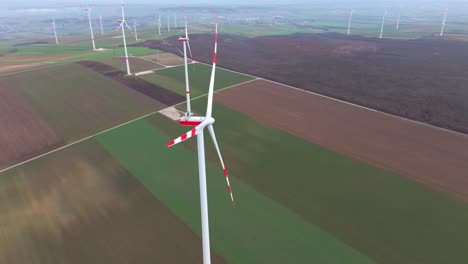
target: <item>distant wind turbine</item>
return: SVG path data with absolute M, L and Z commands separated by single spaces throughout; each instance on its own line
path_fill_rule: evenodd
M 88 17 L 90 29 L 91 38 L 92 42 L 93 50 L 96 50 L 96 48 L 94 36 L 92 24 L 91 19 L 91 9 L 88 5 L 87 8 L 84 9 L 87 11 L 88 15 Z
M 192 53 L 190 45 L 190 43 L 188 35 L 187 18 L 185 16 L 185 38 L 179 37 L 178 41 L 183 43 L 184 64 L 185 70 L 186 93 L 186 97 L 187 103 L 186 101 L 187 107 L 186 118 L 191 118 L 190 95 L 189 79 L 188 72 L 188 65 L 187 52 L 187 48 L 188 48 L 190 55 L 191 59 L 192 57 Z
M 53 20 L 52 25 L 55 38 L 56 44 L 59 45 L 58 37 L 57 34 L 56 29 L 56 25 L 55 20 Z
M 104 35 L 103 25 L 102 20 L 102 16 L 100 16 L 99 19 L 100 23 L 101 35 Z
M 199 179 L 199 187 L 201 211 L 202 235 L 203 264 L 211 264 L 210 242 L 209 229 L 208 206 L 206 175 L 205 155 L 204 132 L 205 128 L 208 129 L 210 135 L 221 164 L 225 178 L 227 183 L 228 189 L 232 204 L 234 207 L 234 200 L 231 186 L 229 180 L 228 173 L 225 167 L 224 163 L 217 141 L 213 125 L 216 121 L 212 116 L 213 97 L 214 89 L 216 65 L 217 60 L 218 28 L 216 22 L 216 27 L 215 44 L 212 69 L 209 87 L 206 115 L 202 117 L 186 117 L 180 121 L 181 125 L 186 126 L 196 126 L 188 132 L 176 139 L 168 143 L 167 146 L 170 147 L 187 140 L 192 137 L 197 136 L 198 163 Z
M 168 14 L 167 19 L 167 31 L 170 32 L 170 18 Z
M 176 30 L 178 26 L 177 23 L 177 16 L 175 13 L 174 18 L 175 24 L 175 28 Z
M 123 40 L 125 57 L 127 73 L 129 75 L 131 75 L 130 67 L 129 63 L 129 59 L 128 55 L 126 39 L 125 34 L 125 27 L 127 27 L 132 34 L 131 27 L 127 24 L 125 20 L 124 5 L 123 0 L 121 3 L 121 9 L 122 19 L 117 21 L 120 23 L 116 31 L 121 30 L 122 30 L 122 36 Z
M 140 40 L 138 39 L 137 26 L 137 24 L 135 18 L 133 22 L 134 30 L 134 34 L 136 41 Z
M 398 30 L 400 25 L 401 13 L 401 5 L 399 11 L 398 15 L 396 29 Z
M 387 11 L 386 9 L 382 18 L 382 21 L 380 35 L 380 39 L 384 38 L 383 37 L 383 31 L 385 22 L 385 18 L 387 13 Z
M 158 21 L 158 34 L 161 35 L 161 17 L 159 14 Z
M 351 31 L 352 15 L 353 17 L 354 10 L 351 10 L 350 13 L 349 17 L 348 28 L 347 35 L 350 35 Z
M 448 12 L 448 8 L 446 8 L 443 19 L 442 24 L 440 35 L 441 37 L 445 34 L 444 33 L 446 22 L 446 20 Z

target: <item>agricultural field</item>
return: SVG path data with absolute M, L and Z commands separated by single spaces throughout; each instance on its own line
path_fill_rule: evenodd
M 141 58 L 150 60 L 165 66 L 179 66 L 183 64 L 184 62 L 183 58 L 168 52 L 158 52 L 160 53 L 149 55 L 141 56 Z M 190 63 L 192 62 L 189 58 L 188 61 Z
M 2 128 L 0 131 L 0 147 L 2 150 L 0 153 L 0 169 L 21 161 L 26 157 L 31 157 L 48 150 L 59 146 L 63 143 L 62 139 L 49 125 L 18 92 L 12 88 L 13 84 L 4 83 L 0 81 L 0 113 L 0 125 Z M 33 135 L 29 131 L 34 131 Z
M 159 109 L 162 105 L 158 102 L 133 91 L 122 85 L 76 64 L 69 64 L 61 66 L 0 77 L 0 86 L 17 90 L 23 96 L 54 130 L 57 135 L 68 143 L 82 138 L 132 119 Z
M 436 39 L 400 40 L 380 39 L 334 34 L 297 34 L 288 36 L 271 36 L 252 38 L 247 38 L 231 35 L 221 35 L 218 65 L 223 67 L 284 83 L 404 117 L 466 133 L 468 132 L 468 107 L 465 102 L 468 95 L 465 73 L 468 69 L 466 50 L 468 46 L 466 42 Z M 212 35 L 193 35 L 191 41 L 195 60 L 210 63 L 212 59 L 212 50 L 204 47 L 212 46 Z M 148 41 L 140 44 L 144 47 L 162 49 L 177 54 L 177 50 L 171 49 L 157 41 Z M 166 40 L 175 44 L 176 38 Z
M 224 175 L 209 133 L 205 133 L 212 264 L 304 263 L 357 264 L 463 264 L 468 262 L 468 179 L 468 135 L 467 97 L 468 43 L 462 41 L 467 31 L 459 10 L 452 11 L 445 38 L 437 37 L 441 8 L 437 5 L 423 9 L 405 6 L 400 29 L 396 30 L 396 8 L 380 3 L 368 7 L 358 2 L 346 7 L 341 3 L 311 3 L 307 6 L 277 7 L 251 5 L 242 7 L 202 6 L 188 8 L 190 40 L 194 57 L 188 64 L 193 114 L 205 113 L 213 49 L 213 15 L 219 13 L 220 29 L 219 45 L 213 113 L 217 137 L 229 175 L 235 201 L 232 206 Z M 128 33 L 131 72 L 144 74 L 127 76 L 119 32 L 96 34 L 97 52 L 91 51 L 89 36 L 70 27 L 61 39 L 62 46 L 50 45 L 50 32 L 42 33 L 45 20 L 31 26 L 41 32 L 19 32 L 6 41 L 3 33 L 26 24 L 21 20 L 8 29 L 0 22 L 0 114 L 0 241 L 0 263 L 23 264 L 100 263 L 202 263 L 202 252 L 199 184 L 196 139 L 168 148 L 166 144 L 192 128 L 179 126 L 179 117 L 186 111 L 184 67 L 177 38 L 183 32 L 180 26 L 156 36 L 154 6 L 130 5 L 129 17 L 144 13 L 138 42 Z M 118 5 L 96 5 L 106 16 L 106 29 L 114 26 L 106 14 L 118 14 Z M 384 36 L 389 39 L 377 39 L 380 27 L 380 13 L 389 7 Z M 357 9 L 351 36 L 345 36 L 349 8 Z M 88 26 L 81 13 L 78 19 L 63 19 L 59 25 Z M 156 11 L 171 14 L 184 8 L 166 6 Z M 23 34 L 35 34 L 37 39 L 22 38 Z M 418 16 L 423 11 L 429 13 L 423 19 Z
M 153 99 L 161 104 L 168 106 L 176 104 L 181 102 L 185 99 L 182 96 L 146 81 L 132 76 L 125 75 L 125 73 L 110 66 L 99 62 L 86 60 L 78 62 L 76 63 L 80 65 L 94 71 L 99 74 L 119 83 L 124 85 L 128 88 L 138 92 L 141 94 Z
M 236 208 L 232 207 L 227 196 L 226 188 L 221 169 L 210 163 L 208 167 L 208 189 L 210 197 L 211 229 L 213 248 L 230 263 L 283 263 L 288 260 L 292 263 L 299 263 L 305 259 L 313 259 L 319 262 L 339 262 L 344 259 L 350 263 L 372 263 L 371 261 L 345 244 L 338 241 L 315 226 L 309 224 L 291 212 L 233 178 L 233 183 L 238 199 Z M 121 129 L 99 136 L 97 140 L 159 199 L 164 203 L 195 232 L 200 235 L 199 203 L 195 153 L 183 147 L 169 150 L 164 146 L 171 138 L 156 127 L 176 128 L 177 124 L 171 122 L 160 115 L 146 120 L 141 120 Z M 270 232 L 274 230 L 282 230 L 286 224 L 289 232 Z M 283 241 L 295 241 L 285 245 Z M 311 246 L 317 249 L 311 251 Z
M 143 263 L 147 262 L 160 263 L 188 263 L 201 258 L 201 252 L 198 248 L 200 240 L 194 233 L 159 201 L 123 167 L 116 161 L 94 140 L 89 140 L 4 173 L 0 174 L 0 207 L 2 211 L 0 218 L 0 262 L 13 264 L 30 263 Z M 214 264 L 226 263 L 219 257 L 214 255 Z
M 129 60 L 131 72 L 135 73 L 144 71 L 155 70 L 164 68 L 165 67 L 154 62 L 143 59 L 139 57 L 129 57 Z M 122 71 L 125 72 L 127 71 L 125 62 L 124 57 L 120 57 L 118 58 L 110 58 L 98 60 L 96 60 L 100 62 L 106 64 Z
M 178 94 L 185 95 L 185 81 L 184 77 L 185 71 L 184 66 L 175 67 L 159 70 L 153 74 L 141 76 L 142 79 L 163 87 Z M 189 70 L 190 90 L 191 96 L 196 97 L 205 94 L 209 86 L 209 77 L 211 73 L 211 66 L 197 63 L 188 65 Z M 224 88 L 244 82 L 245 82 L 255 79 L 252 77 L 235 73 L 221 69 L 216 70 L 215 90 Z
M 420 182 L 431 188 L 468 201 L 468 182 L 466 177 L 468 154 L 468 136 L 439 129 L 391 116 L 350 105 L 345 103 L 296 90 L 264 80 L 259 80 L 224 91 L 217 95 L 216 101 L 233 110 L 247 115 L 262 123 L 281 130 L 340 153 Z

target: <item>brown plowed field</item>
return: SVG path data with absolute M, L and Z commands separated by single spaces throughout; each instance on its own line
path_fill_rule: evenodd
M 4 168 L 15 163 L 22 161 L 39 153 L 42 153 L 48 150 L 63 144 L 62 140 L 47 123 L 32 108 L 25 99 L 10 87 L 2 86 L 0 90 L 0 169 Z
M 463 132 L 468 134 L 468 79 L 465 74 L 468 70 L 468 42 L 433 39 L 403 40 L 368 38 L 335 34 L 295 34 L 286 36 L 269 36 L 250 38 L 231 35 L 220 35 L 218 62 L 219 66 L 283 83 L 408 118 Z M 190 40 L 195 60 L 211 64 L 214 38 L 212 34 L 192 35 Z M 136 45 L 160 49 L 179 55 L 179 51 L 172 46 L 162 45 L 162 41 L 148 41 Z M 175 36 L 165 40 L 180 48 Z
M 433 188 L 468 200 L 468 136 L 432 127 L 403 119 L 301 91 L 296 90 L 264 80 L 260 80 L 220 92 L 216 97 L 216 101 L 236 111 L 246 114 L 263 123 L 290 133 L 322 146 L 410 178 Z
M 95 71 L 124 85 L 129 88 L 133 89 L 141 93 L 166 105 L 173 105 L 184 101 L 185 97 L 182 96 L 160 87 L 153 84 L 144 80 L 136 78 L 131 76 L 127 76 L 121 71 L 114 68 L 110 66 L 99 62 L 93 61 L 81 61 L 77 63 Z
M 1 174 L 0 181 L 0 263 L 17 264 L 33 263 L 42 264 L 94 264 L 167 263 L 171 264 L 186 263 L 202 263 L 201 242 L 198 236 L 150 193 L 146 188 L 93 140 L 89 140 Z M 213 253 L 213 262 L 220 264 L 225 262 L 217 255 Z

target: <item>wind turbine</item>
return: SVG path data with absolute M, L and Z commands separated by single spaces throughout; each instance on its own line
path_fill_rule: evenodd
M 399 11 L 398 15 L 396 29 L 399 30 L 401 15 L 401 5 Z
M 387 11 L 386 9 L 382 18 L 381 30 L 380 33 L 380 39 L 382 39 L 383 35 L 383 31 L 384 27 L 385 19 L 387 12 Z
M 57 37 L 56 27 L 55 18 L 52 23 L 53 30 L 55 38 L 56 44 L 59 45 L 58 36 Z
M 203 255 L 203 264 L 211 264 L 209 233 L 208 202 L 207 197 L 206 172 L 205 163 L 204 133 L 204 129 L 207 128 L 214 144 L 217 153 L 226 179 L 229 193 L 233 207 L 234 205 L 234 201 L 231 187 L 229 181 L 228 174 L 219 148 L 217 142 L 213 126 L 215 120 L 212 116 L 212 111 L 214 87 L 217 56 L 218 30 L 217 24 L 216 22 L 215 44 L 213 58 L 212 72 L 210 80 L 206 115 L 203 117 L 187 117 L 180 121 L 181 125 L 188 126 L 196 126 L 193 129 L 167 144 L 168 148 L 182 142 L 192 137 L 197 136 L 198 161 L 199 171 L 199 181 L 200 195 L 201 213 L 202 233 Z
M 170 18 L 168 14 L 167 19 L 167 31 L 170 32 Z
M 138 39 L 137 26 L 135 18 L 133 22 L 134 29 L 134 33 L 136 41 L 140 40 Z
M 90 28 L 91 38 L 92 42 L 93 50 L 96 50 L 96 48 L 94 36 L 92 24 L 91 19 L 91 9 L 88 5 L 85 9 L 87 11 L 88 15 L 89 24 Z
M 447 16 L 448 12 L 448 8 L 446 8 L 446 11 L 445 11 L 443 19 L 442 24 L 440 35 L 442 37 L 444 33 L 446 21 Z
M 160 36 L 161 34 L 161 17 L 159 14 L 158 21 L 158 32 Z
M 103 25 L 102 20 L 102 16 L 100 16 L 99 19 L 100 23 L 101 35 L 104 35 Z
M 123 0 L 121 3 L 121 7 L 122 19 L 117 21 L 120 23 L 117 29 L 116 30 L 117 32 L 120 28 L 122 31 L 122 35 L 124 47 L 125 57 L 127 72 L 128 75 L 131 75 L 127 47 L 126 39 L 125 34 L 125 28 L 126 26 L 133 35 L 133 33 L 130 27 L 126 22 L 125 20 L 124 5 Z
M 179 37 L 178 41 L 183 43 L 184 62 L 185 70 L 186 93 L 186 97 L 187 103 L 186 101 L 187 106 L 187 110 L 185 118 L 189 118 L 191 117 L 190 96 L 189 79 L 188 74 L 188 67 L 187 48 L 187 46 L 190 54 L 191 59 L 192 58 L 192 54 L 189 42 L 188 32 L 187 23 L 187 19 L 185 16 L 185 38 Z
M 175 13 L 174 18 L 175 24 L 175 28 L 176 30 L 178 26 L 177 23 L 177 16 Z
M 353 17 L 354 10 L 351 10 L 350 13 L 348 25 L 348 28 L 347 35 L 350 35 L 351 29 L 352 15 Z

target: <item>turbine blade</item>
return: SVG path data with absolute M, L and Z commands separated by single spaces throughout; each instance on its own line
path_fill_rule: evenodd
M 212 115 L 212 109 L 214 88 L 215 78 L 216 67 L 217 59 L 217 55 L 218 35 L 218 25 L 216 20 L 215 29 L 215 41 L 213 59 L 212 71 L 210 80 L 208 98 L 206 117 L 211 117 Z
M 226 181 L 228 190 L 231 200 L 233 206 L 235 206 L 235 202 L 233 196 L 233 194 L 229 179 L 228 173 L 223 160 L 217 141 L 213 126 L 211 125 L 210 125 L 207 127 L 211 136 L 213 142 L 220 161 L 223 171 Z
M 124 21 L 124 23 L 127 28 L 134 37 L 135 35 L 135 34 L 132 30 L 130 26 L 125 22 L 127 21 Z
M 207 124 L 206 121 L 204 121 L 196 127 L 172 141 L 167 144 L 167 147 L 170 147 L 187 140 L 192 137 L 202 132 L 202 130 L 206 125 Z
M 191 48 L 188 35 L 187 19 L 187 17 L 185 17 L 185 35 L 187 46 L 189 51 L 190 57 L 191 58 L 193 57 L 192 54 Z
M 191 49 L 190 44 L 190 42 L 187 38 L 187 42 L 186 40 L 188 48 L 190 56 L 190 58 L 193 58 Z
M 116 29 L 116 31 L 120 30 L 124 23 L 124 21 L 122 21 Z

